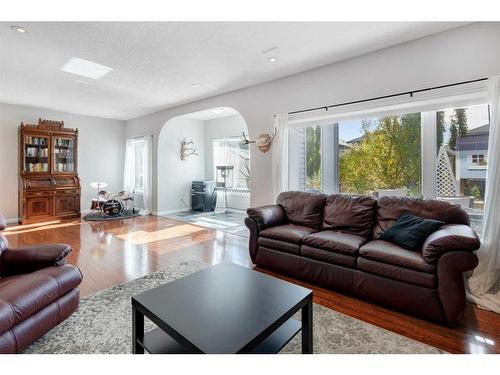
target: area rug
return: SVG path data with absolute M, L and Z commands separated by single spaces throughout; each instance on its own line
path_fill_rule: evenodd
M 209 266 L 194 260 L 184 262 L 126 283 L 115 286 L 82 298 L 79 309 L 70 317 L 28 348 L 24 353 L 83 354 L 100 354 L 111 353 L 118 354 L 131 353 L 131 296 L 192 273 Z M 416 353 L 423 354 L 444 353 L 438 349 L 353 318 L 314 303 L 313 312 L 314 353 L 350 353 L 354 354 L 367 353 Z M 300 333 L 283 349 L 281 353 L 300 353 L 301 344 Z M 154 328 L 154 324 L 146 319 L 145 326 L 146 330 Z

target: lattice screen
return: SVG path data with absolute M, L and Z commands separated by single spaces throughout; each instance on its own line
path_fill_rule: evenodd
M 446 146 L 441 145 L 438 155 L 436 163 L 436 193 L 438 197 L 442 197 L 459 196 L 459 189 L 458 184 L 453 171 Z

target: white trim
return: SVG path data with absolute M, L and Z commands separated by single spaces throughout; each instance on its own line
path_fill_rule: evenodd
M 164 216 L 171 215 L 179 213 L 187 212 L 191 212 L 193 210 L 187 209 L 176 209 L 174 210 L 170 210 L 158 212 L 152 212 L 152 215 L 157 216 Z M 227 209 L 226 207 L 226 211 L 229 212 L 240 214 L 246 214 L 246 210 L 242 210 L 228 207 Z M 201 211 L 197 211 L 195 212 L 204 213 Z
M 19 222 L 19 218 L 9 218 L 5 219 L 6 224 L 18 224 Z
M 325 125 L 348 120 L 353 120 L 371 117 L 381 117 L 390 115 L 439 110 L 450 108 L 457 108 L 479 104 L 484 104 L 488 100 L 487 81 L 482 81 L 469 84 L 423 92 L 414 94 L 412 97 L 405 96 L 369 101 L 369 102 L 347 105 L 335 108 L 331 108 L 326 111 L 323 109 L 294 115 L 290 115 L 289 127 L 301 127 L 309 125 Z

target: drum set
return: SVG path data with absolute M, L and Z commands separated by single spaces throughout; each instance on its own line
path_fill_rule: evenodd
M 101 181 L 97 181 L 90 184 L 91 187 L 97 189 L 97 198 L 92 200 L 91 208 L 91 212 L 84 217 L 84 219 L 103 220 L 117 218 L 131 217 L 136 216 L 137 212 L 134 205 L 135 197 L 135 190 L 131 190 L 133 192 L 121 191 L 115 195 L 103 189 L 107 188 L 107 183 Z

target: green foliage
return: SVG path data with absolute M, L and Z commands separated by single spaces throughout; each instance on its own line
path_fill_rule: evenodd
M 445 113 L 444 111 L 440 111 L 436 113 L 437 137 L 437 149 L 439 150 L 440 146 L 442 145 L 444 141 L 445 125 Z
M 311 177 L 307 176 L 305 184 L 305 189 L 308 190 L 321 190 L 321 173 L 320 171 L 316 171 Z
M 307 127 L 306 130 L 306 189 L 321 189 L 321 126 L 316 126 L 314 127 Z
M 341 192 L 364 194 L 372 192 L 378 189 L 392 189 L 406 187 L 415 192 L 419 191 L 420 181 L 420 142 L 420 113 L 398 116 L 390 116 L 384 117 L 374 122 L 364 121 L 362 125 L 364 133 L 364 137 L 358 144 L 347 150 L 341 155 L 339 163 L 341 187 Z
M 451 119 L 450 128 L 450 135 L 449 146 L 452 150 L 456 150 L 456 144 L 458 136 L 462 136 L 466 134 L 468 130 L 467 121 L 466 108 L 459 108 L 454 110 L 454 113 Z
M 475 198 L 475 199 L 479 199 L 481 198 L 481 194 L 480 189 L 477 185 L 469 185 L 471 186 L 467 186 L 464 188 L 464 192 L 466 196 L 471 196 Z

